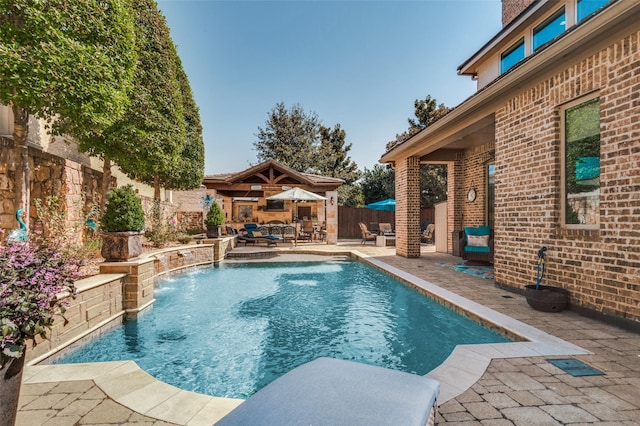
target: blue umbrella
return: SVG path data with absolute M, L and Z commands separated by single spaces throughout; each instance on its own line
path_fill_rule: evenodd
M 396 203 L 395 199 L 387 199 L 366 205 L 365 204 L 365 208 L 373 209 L 374 210 L 395 211 Z

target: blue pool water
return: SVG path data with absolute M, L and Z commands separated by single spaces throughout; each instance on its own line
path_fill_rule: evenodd
M 216 396 L 245 398 L 293 368 L 321 356 L 351 360 L 418 374 L 425 374 L 443 362 L 457 344 L 504 342 L 508 339 L 444 307 L 374 268 L 356 261 L 334 261 L 330 262 L 231 264 L 196 270 L 162 280 L 156 288 L 156 301 L 151 311 L 136 320 L 130 320 L 56 362 L 63 363 L 133 360 L 143 369 L 158 379 L 183 389 Z

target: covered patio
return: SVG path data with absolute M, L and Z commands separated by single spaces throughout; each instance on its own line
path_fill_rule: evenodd
M 336 245 L 338 237 L 338 199 L 337 188 L 344 183 L 342 179 L 298 172 L 273 160 L 268 160 L 240 172 L 205 176 L 203 182 L 209 195 L 220 204 L 225 215 L 225 223 L 240 228 L 246 223 L 255 223 L 267 226 L 291 225 L 299 223 L 304 219 L 309 220 L 318 226 L 324 226 L 326 231 L 326 243 Z M 276 196 L 293 188 L 298 188 L 324 197 L 327 200 L 278 200 Z

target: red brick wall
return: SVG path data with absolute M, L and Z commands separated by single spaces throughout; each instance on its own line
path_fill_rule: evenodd
M 503 27 L 507 25 L 530 5 L 536 0 L 502 0 L 502 21 Z
M 410 157 L 400 162 L 396 163 L 395 168 L 396 217 L 396 254 L 402 256 L 410 258 L 415 258 L 420 256 L 420 166 L 418 157 Z
M 567 288 L 571 293 L 571 303 L 636 321 L 640 320 L 640 133 L 638 125 L 640 121 L 640 30 L 521 93 L 496 111 L 496 226 L 495 269 L 496 283 L 518 288 L 535 282 L 536 251 L 543 246 L 549 246 L 545 284 Z M 600 223 L 598 230 L 570 230 L 560 226 L 561 168 L 560 147 L 560 108 L 564 103 L 599 92 L 601 111 L 601 170 Z

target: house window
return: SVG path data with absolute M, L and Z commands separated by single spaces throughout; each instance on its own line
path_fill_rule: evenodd
M 563 112 L 564 136 L 563 150 L 564 168 L 564 204 L 563 209 L 565 225 L 577 225 L 587 227 L 592 227 L 599 224 L 600 168 L 600 110 L 599 97 L 587 101 L 567 106 Z
M 512 46 L 501 55 L 500 70 L 501 74 L 506 72 L 515 65 L 522 60 L 525 56 L 525 50 L 524 39 L 522 39 Z
M 564 32 L 566 26 L 565 11 L 563 7 L 538 26 L 533 29 L 533 50 L 534 52 L 543 45 Z
M 269 211 L 280 211 L 284 210 L 284 200 L 268 200 L 267 198 L 266 203 L 266 210 Z
M 607 4 L 611 0 L 578 0 L 577 5 L 577 21 L 579 22 L 592 14 Z

